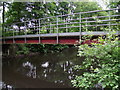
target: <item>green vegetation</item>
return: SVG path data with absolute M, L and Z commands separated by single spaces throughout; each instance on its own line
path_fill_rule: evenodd
M 86 11 L 96 10 L 100 10 L 102 8 L 99 8 L 96 2 L 88 2 L 90 3 L 84 2 L 69 2 L 65 1 L 67 2 L 45 2 L 47 3 L 41 2 L 19 2 L 5 3 L 5 7 L 9 8 L 7 12 L 5 12 L 5 20 L 6 20 L 4 24 L 8 29 L 4 30 L 3 32 L 3 36 L 12 36 L 13 34 L 15 35 L 21 35 L 21 34 L 25 35 L 24 30 L 19 29 L 24 27 L 24 23 L 21 22 L 25 21 L 34 20 L 30 23 L 35 24 L 37 24 L 38 27 L 38 20 L 37 22 L 33 21 L 36 19 L 49 17 L 54 16 L 68 14 L 81 12 Z M 41 33 L 47 33 L 51 32 L 52 33 L 56 33 L 56 29 L 57 27 L 55 24 L 56 24 L 56 17 L 53 18 L 41 20 L 41 25 L 42 27 L 40 29 L 41 29 Z M 59 24 L 64 23 L 70 23 L 65 21 L 64 20 L 72 19 L 76 19 L 79 18 L 79 15 L 73 16 L 72 14 L 71 16 L 66 16 L 57 18 L 59 19 L 57 20 L 62 22 L 59 22 Z M 71 32 L 75 32 L 79 31 L 79 28 L 75 27 L 77 28 L 73 27 L 75 28 L 61 29 L 63 28 L 59 29 L 59 31 L 60 33 L 68 31 Z M 27 29 L 26 28 L 27 34 L 38 34 L 38 31 L 32 31 L 35 29 L 39 29 L 39 28 L 33 28 L 35 27 Z M 17 27 L 16 31 L 12 32 L 14 31 L 9 29 L 13 29 L 10 24 L 16 23 L 14 25 L 18 26 Z M 90 14 L 84 14 L 83 13 L 82 18 L 90 16 L 94 16 L 96 15 Z M 74 26 L 79 26 L 79 24 L 69 24 L 69 25 L 66 26 L 69 27 Z M 98 15 L 108 15 L 104 12 L 101 14 L 102 13 L 98 13 Z M 65 25 L 59 25 L 58 27 L 66 27 Z M 26 24 L 27 26 L 25 27 L 28 27 L 29 22 L 27 22 Z M 79 22 L 79 20 L 74 20 L 74 22 Z M 44 26 L 47 25 L 51 25 L 49 24 L 53 25 L 51 27 L 49 26 Z M 48 29 L 46 28 L 52 28 L 51 31 Z M 54 21 L 54 23 L 49 23 L 49 21 L 52 22 Z M 82 31 L 87 30 L 83 28 Z M 97 14 L 95 13 L 93 14 L 96 14 L 97 17 Z M 47 24 L 44 23 L 48 22 L 47 23 Z M 17 23 L 20 22 L 22 23 Z M 94 8 L 93 6 L 94 4 Z
M 48 19 L 44 19 L 40 21 L 41 23 L 41 27 L 35 28 L 33 27 L 34 23 L 37 27 L 38 25 L 38 21 L 33 21 L 36 19 L 43 18 L 60 15 L 75 13 L 82 12 L 97 10 L 101 10 L 101 9 L 96 2 L 59 2 L 45 2 L 47 3 L 39 2 L 15 2 L 11 3 L 6 3 L 5 5 L 8 9 L 8 10 L 5 14 L 5 20 L 6 20 L 4 24 L 8 29 L 4 30 L 3 32 L 3 36 L 8 36 L 19 35 L 25 35 L 25 31 L 24 29 L 20 29 L 24 27 L 24 25 L 23 21 L 27 21 L 34 20 L 32 21 L 31 22 L 31 28 L 29 28 L 29 26 L 30 22 L 27 22 L 26 23 L 26 33 L 29 34 L 37 34 L 39 33 L 38 29 L 40 28 L 40 33 L 44 34 L 47 33 L 56 33 L 57 31 L 56 32 L 57 27 L 56 22 L 56 17 L 55 17 Z M 102 20 L 106 20 L 110 19 L 107 17 L 102 19 L 98 19 L 95 17 L 100 16 L 108 16 L 109 14 L 109 12 L 103 11 L 104 12 L 90 13 L 85 13 L 81 15 L 81 18 L 90 17 L 94 17 L 88 20 L 91 21 L 96 21 L 98 25 L 99 24 L 109 24 L 109 22 L 100 21 Z M 62 25 L 58 25 L 59 30 L 58 32 L 60 33 L 69 32 L 79 32 L 79 27 L 74 27 L 75 26 L 79 26 L 79 23 L 75 23 L 75 24 Z M 80 17 L 79 14 L 77 15 L 72 15 L 68 16 L 58 17 L 59 24 L 74 22 L 79 22 L 79 20 L 70 21 L 66 21 L 64 20 L 73 19 L 77 19 Z M 82 32 L 83 31 L 94 31 L 98 30 L 101 31 L 105 30 L 102 28 L 110 28 L 107 26 L 100 27 L 96 27 L 92 26 L 94 27 L 82 27 Z M 85 25 L 96 25 L 96 23 L 94 22 L 89 22 L 91 23 L 82 23 L 82 26 Z M 13 26 L 9 24 L 12 24 L 15 23 L 14 25 L 18 26 L 17 27 L 16 32 L 15 29 L 13 34 L 13 27 Z M 70 28 L 66 29 L 65 27 L 71 27 L 72 25 L 73 27 L 74 28 Z M 111 17 L 111 19 L 115 19 L 118 17 Z M 114 7 L 118 5 L 117 4 L 113 3 Z M 85 19 L 81 21 L 84 22 L 88 21 Z M 112 23 L 116 22 L 115 20 L 113 21 L 110 22 Z M 117 12 L 112 12 L 110 13 L 114 13 L 118 14 Z M 64 27 L 65 28 L 59 28 L 60 27 Z M 17 22 L 21 22 L 22 23 L 17 23 Z M 51 27 L 48 25 L 52 25 Z
M 85 70 L 84 71 L 81 75 L 76 75 L 76 77 L 70 82 L 72 83 L 74 87 L 85 89 L 98 88 L 96 89 L 103 88 L 113 90 L 118 90 L 120 87 L 120 68 L 120 44 L 119 37 L 112 35 L 115 33 L 109 33 L 104 40 L 101 36 L 98 40 L 100 42 L 98 43 L 94 43 L 90 46 L 86 44 L 84 45 L 79 46 L 78 55 L 78 56 L 83 57 L 85 58 L 81 65 L 75 65 L 74 69 L 77 70 L 81 71 Z M 111 30 L 112 31 L 120 31 L 119 28 L 119 26 L 112 26 L 109 28 L 103 28 L 103 27 L 100 29 L 107 31 Z M 110 3 L 110 5 L 112 8 L 118 6 L 120 2 L 114 2 Z M 115 19 L 120 17 L 116 17 L 112 19 Z M 118 12 L 115 13 L 119 13 L 119 10 Z M 111 13 L 113 13 L 112 11 Z M 116 22 L 115 20 L 114 22 Z M 119 23 L 118 21 L 117 23 Z
M 108 35 L 106 39 L 102 39 L 102 37 L 99 38 L 99 42 L 101 43 L 93 43 L 92 46 L 86 45 L 87 44 L 79 46 L 79 48 L 78 52 L 79 52 L 78 56 L 83 57 L 85 57 L 84 62 L 83 60 L 82 65 L 77 65 L 75 66 L 75 70 L 85 70 L 85 72 L 81 75 L 76 75 L 75 79 L 71 81 L 74 87 L 87 88 L 101 88 L 99 87 L 105 88 L 109 88 L 115 89 L 119 87 L 120 83 L 119 84 L 120 76 L 120 61 L 119 63 L 120 57 L 120 40 L 119 42 L 117 37 L 110 35 Z
M 42 53 L 52 53 L 59 52 L 66 48 L 69 48 L 69 46 L 65 45 L 56 44 L 52 45 L 46 44 L 16 44 L 17 48 L 18 48 L 16 54 L 19 54 L 17 55 L 22 54 L 28 54 L 32 52 L 34 52 L 37 53 L 35 52 Z
M 81 66 L 79 64 L 75 66 L 75 70 L 84 70 L 85 72 L 81 75 L 76 75 L 75 79 L 71 81 L 74 87 L 77 87 L 85 89 L 92 88 L 99 88 L 99 87 L 103 88 L 107 88 L 116 89 L 119 87 L 120 75 L 120 69 L 119 71 L 120 65 L 120 61 L 119 63 L 120 57 L 120 41 L 117 40 L 119 39 L 115 37 L 111 34 L 112 35 L 108 35 L 105 39 L 100 38 L 98 39 L 100 43 L 95 43 L 90 46 L 85 44 L 86 45 L 83 45 L 79 46 L 79 52 L 78 56 L 86 58 L 84 60 Z M 71 5 L 69 5 L 69 2 L 45 2 L 47 3 L 39 2 L 15 2 L 11 3 L 6 3 L 6 7 L 8 7 L 8 11 L 6 13 L 6 22 L 3 24 L 9 24 L 13 23 L 27 21 L 42 18 L 60 15 L 82 12 L 94 10 L 101 10 L 95 2 L 88 3 L 86 2 L 71 2 Z M 59 45 L 29 44 L 23 44 L 25 45 L 19 44 L 21 45 L 17 45 L 18 47 L 16 54 L 27 54 L 31 52 L 47 53 L 51 53 L 60 51 L 69 47 L 66 45 Z M 110 14 L 114 13 L 119 14 L 119 12 L 110 12 L 112 13 L 106 12 L 97 12 L 99 13 L 84 14 L 80 17 L 84 18 L 87 17 L 93 17 L 93 18 L 88 20 L 93 21 L 97 21 L 97 24 L 102 24 L 103 22 L 101 22 L 100 19 L 96 19 L 97 16 L 107 16 Z M 91 27 L 85 28 L 87 27 L 82 27 L 82 31 L 96 31 L 96 29 L 100 31 L 105 31 L 114 30 L 119 31 L 119 26 L 110 26 L 110 28 L 106 26 L 104 27 L 105 26 L 101 27 Z M 20 30 L 20 27 L 23 27 L 24 25 L 20 23 L 18 24 L 19 23 L 15 24 L 18 26 L 18 30 L 13 33 L 14 32 L 9 30 L 12 28 L 9 28 L 7 32 L 3 32 L 3 36 L 8 36 L 17 35 L 21 35 L 25 34 L 24 30 Z M 50 31 L 46 29 L 51 27 L 44 25 L 54 24 L 56 24 L 56 22 L 54 23 L 43 24 L 46 22 L 49 22 L 49 18 L 42 21 L 41 33 L 49 33 Z M 63 29 L 59 29 L 60 34 L 61 33 L 66 32 L 66 31 L 75 32 L 79 31 L 79 28 L 75 27 L 76 28 Z M 67 23 L 63 21 L 71 18 L 75 19 L 79 18 L 79 14 L 74 17 L 59 17 L 58 20 L 63 22 L 58 23 Z M 27 34 L 36 34 L 39 32 L 35 32 L 31 31 L 35 28 L 27 29 L 26 28 Z M 117 2 L 109 4 L 112 7 L 118 7 L 116 6 L 120 4 L 120 2 L 116 3 Z M 51 33 L 56 33 L 56 31 L 55 31 L 57 27 L 56 25 L 53 25 Z M 81 25 L 92 25 L 96 24 L 92 22 L 90 23 L 85 23 Z M 69 24 L 71 25 L 67 25 L 69 27 L 72 26 L 78 26 L 78 24 Z M 111 19 L 115 19 L 120 17 L 111 17 Z M 52 18 L 51 22 L 56 20 L 56 18 Z M 60 27 L 66 27 L 67 26 L 65 25 L 58 26 Z M 104 18 L 104 20 L 109 20 L 109 16 L 108 18 Z M 120 23 L 115 20 L 111 22 L 113 22 Z M 104 23 L 104 24 L 108 24 L 110 22 L 104 22 Z M 86 22 L 86 18 L 85 20 L 82 20 L 82 22 Z M 74 22 L 79 22 L 79 20 L 75 20 Z M 85 37 L 85 39 L 89 38 L 90 37 Z M 36 24 L 35 23 L 34 20 L 32 23 Z M 6 26 L 10 27 L 10 25 Z

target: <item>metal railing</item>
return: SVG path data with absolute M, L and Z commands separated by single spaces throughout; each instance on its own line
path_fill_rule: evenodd
M 12 36 L 14 42 L 14 36 L 21 35 L 25 35 L 25 43 L 26 41 L 27 35 L 36 34 L 38 35 L 39 33 L 39 44 L 40 42 L 40 38 L 41 34 L 46 34 L 57 33 L 57 42 L 58 44 L 58 39 L 59 33 L 79 32 L 80 40 L 81 38 L 81 32 L 94 31 L 103 31 L 107 30 L 110 31 L 112 27 L 113 28 L 117 28 L 119 31 L 120 19 L 120 14 L 116 12 L 117 8 L 112 8 L 114 9 L 104 10 L 100 10 L 84 12 L 70 14 L 54 16 L 50 17 L 43 18 L 30 20 L 29 21 L 19 22 L 11 24 L 4 25 L 3 36 L 4 37 Z

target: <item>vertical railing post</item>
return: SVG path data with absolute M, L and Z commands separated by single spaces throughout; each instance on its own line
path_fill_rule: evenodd
M 51 21 L 50 24 L 50 34 L 52 29 L 51 28 Z
M 81 13 L 79 13 L 79 25 L 80 23 L 79 28 L 79 33 L 80 33 L 79 38 L 79 42 L 81 45 L 82 35 L 82 27 L 81 23 L 82 25 L 81 21 L 82 23 L 81 18 Z
M 65 21 L 66 24 L 66 32 L 68 32 L 68 28 L 67 27 L 68 27 L 67 22 L 68 22 L 66 17 L 66 23 Z
M 27 31 L 26 22 L 24 22 L 25 32 L 25 43 L 28 43 L 26 42 L 27 40 L 26 41 L 27 37 L 26 34 L 27 36 Z
M 39 43 L 41 43 L 40 36 L 40 32 L 41 34 L 40 29 L 41 31 L 40 26 L 41 28 L 40 22 L 40 18 L 39 20 Z
M 87 24 L 88 20 L 86 18 L 86 33 L 88 30 L 88 26 L 87 28 L 88 22 Z
M 96 21 L 96 30 L 97 32 L 98 24 L 98 18 Z
M 111 15 L 110 17 L 111 13 L 110 15 L 110 10 L 108 11 L 109 17 L 109 33 L 111 30 L 111 21 L 110 23 Z
M 59 43 L 58 38 L 59 33 L 58 28 L 58 16 L 56 17 L 57 21 L 56 24 L 57 22 L 57 45 Z
M 14 36 L 15 38 L 14 31 L 15 29 L 13 27 L 13 43 L 15 43 L 15 41 Z
M 32 32 L 35 32 L 35 29 L 36 21 L 35 19 L 34 26 L 34 31 Z
M 5 26 L 3 24 L 2 29 L 3 33 L 5 34 L 6 33 Z M 5 45 L 5 36 L 3 36 L 3 42 Z

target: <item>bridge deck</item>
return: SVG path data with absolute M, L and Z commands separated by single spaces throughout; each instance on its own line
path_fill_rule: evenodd
M 64 33 L 56 33 L 42 34 L 38 34 L 24 35 L 12 36 L 8 37 L 4 37 L 3 39 L 7 39 L 18 38 L 28 38 L 41 37 L 57 37 L 57 36 L 61 37 L 70 36 L 74 36 L 87 35 L 105 35 L 109 33 L 110 32 L 104 31 L 96 31 L 92 32 L 80 32 L 82 33 L 78 32 L 74 32 Z M 119 35 L 120 35 L 120 31 L 118 31 L 114 34 Z
M 19 43 L 28 43 L 35 44 L 39 43 L 44 44 L 80 44 L 80 43 L 79 42 L 80 38 L 80 34 L 81 36 L 86 35 L 91 35 L 95 36 L 104 35 L 108 34 L 110 32 L 100 31 L 98 32 L 96 31 L 92 32 L 81 32 L 83 33 L 77 32 L 61 33 L 56 33 L 44 34 L 28 35 L 12 36 L 3 38 L 3 43 L 8 44 L 17 43 L 21 44 Z M 95 40 L 85 40 L 85 41 L 81 43 L 82 44 L 87 44 L 96 43 L 99 41 Z M 120 31 L 118 31 L 114 34 L 119 35 L 120 35 Z

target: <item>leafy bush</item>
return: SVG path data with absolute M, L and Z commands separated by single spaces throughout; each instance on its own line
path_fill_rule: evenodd
M 26 48 L 27 44 L 17 44 L 18 48 L 18 50 L 16 54 L 19 54 L 17 55 L 22 54 L 28 54 L 30 52 L 28 47 L 27 46 Z
M 82 56 L 86 58 L 84 60 L 82 64 L 83 65 L 77 65 L 76 64 L 75 69 L 81 70 L 85 70 L 85 72 L 81 75 L 76 75 L 75 79 L 71 81 L 74 87 L 87 88 L 105 88 L 118 89 L 120 82 L 119 84 L 120 76 L 120 40 L 119 42 L 117 37 L 110 35 L 108 35 L 106 39 L 102 39 L 100 36 L 99 42 L 101 43 L 92 44 L 92 46 L 87 45 L 87 44 L 79 46 L 78 56 Z
M 30 51 L 33 52 L 47 53 L 51 52 L 49 53 L 54 52 L 58 52 L 66 48 L 68 48 L 68 46 L 67 45 L 53 44 L 54 45 L 48 44 L 27 44 L 27 49 L 28 47 Z
M 54 44 L 53 45 L 49 44 L 17 44 L 18 49 L 16 54 L 19 54 L 17 55 L 22 54 L 27 54 L 31 52 L 35 52 L 44 53 L 50 53 L 59 52 L 64 49 L 70 47 L 68 45 Z

